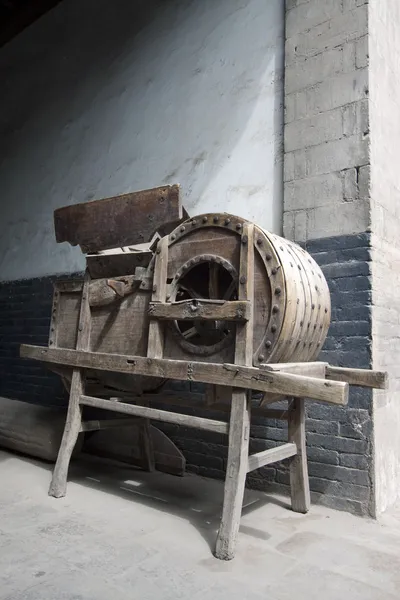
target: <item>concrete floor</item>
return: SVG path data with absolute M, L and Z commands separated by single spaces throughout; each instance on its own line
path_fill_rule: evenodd
M 247 491 L 236 558 L 230 562 L 217 561 L 211 554 L 218 525 L 222 498 L 222 483 L 193 476 L 178 478 L 158 473 L 153 474 L 91 462 L 81 462 L 72 468 L 67 498 L 56 500 L 46 495 L 51 473 L 48 465 L 0 451 L 0 600 L 169 600 L 207 598 L 211 600 L 225 599 L 312 600 L 316 598 L 326 600 L 399 600 L 400 593 L 400 510 L 392 511 L 378 523 L 316 506 L 305 516 L 291 513 L 287 499 Z

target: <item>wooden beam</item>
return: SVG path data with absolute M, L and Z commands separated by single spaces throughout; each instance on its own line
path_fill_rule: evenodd
M 127 417 L 120 419 L 112 419 L 96 420 L 84 421 L 82 422 L 80 431 L 82 432 L 95 431 L 100 430 L 117 428 L 127 426 L 137 425 L 142 420 L 138 418 L 131 418 Z M 113 408 L 109 409 L 113 411 Z
M 68 242 L 73 246 L 80 245 L 83 252 L 92 252 L 143 243 L 148 241 L 157 229 L 170 221 L 180 220 L 182 216 L 179 189 L 179 185 L 168 185 L 161 187 L 139 191 L 115 197 L 73 205 L 57 209 L 54 213 L 54 223 L 57 243 Z
M 347 382 L 348 384 L 363 387 L 367 387 L 377 389 L 387 389 L 388 385 L 388 373 L 384 372 L 364 369 L 359 369 L 336 367 L 328 365 L 326 368 L 326 375 L 327 379 L 337 381 Z
M 224 434 L 228 434 L 228 424 L 220 421 L 187 415 L 175 413 L 147 407 L 122 403 L 116 403 L 108 400 L 82 395 L 80 398 L 80 404 L 130 415 L 138 417 L 147 418 L 151 420 L 157 420 L 200 429 Z
M 250 303 L 246 301 L 239 301 L 201 300 L 196 300 L 190 299 L 172 303 L 151 302 L 149 306 L 149 317 L 166 320 L 222 320 L 243 322 L 249 320 L 250 308 Z
M 328 363 L 322 362 L 295 362 L 293 363 L 273 363 L 263 364 L 262 366 L 266 369 L 280 372 L 291 373 L 307 376 L 325 378 L 326 368 L 328 365 Z
M 276 462 L 295 456 L 297 453 L 297 448 L 295 443 L 288 443 L 248 456 L 248 464 L 247 473 L 272 463 Z
M 144 375 L 186 381 L 191 381 L 225 385 L 274 393 L 286 396 L 305 397 L 335 404 L 344 405 L 348 403 L 348 383 L 330 381 L 293 374 L 270 371 L 260 368 L 229 364 L 206 363 L 167 359 L 152 359 L 146 357 L 88 352 L 66 349 L 25 345 L 21 345 L 20 352 L 21 357 L 34 359 L 42 362 L 60 364 L 91 369 L 96 369 L 138 375 Z
M 289 407 L 288 436 L 289 442 L 296 444 L 297 452 L 290 462 L 290 483 L 292 511 L 302 513 L 307 513 L 310 507 L 310 494 L 306 448 L 305 415 L 305 401 L 301 398 L 295 398 L 290 403 Z

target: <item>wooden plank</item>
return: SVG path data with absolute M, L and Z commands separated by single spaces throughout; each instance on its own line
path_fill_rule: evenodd
M 305 403 L 304 399 L 298 398 L 292 400 L 289 407 L 288 432 L 288 436 L 289 442 L 295 444 L 298 453 L 292 459 L 290 465 L 290 483 L 292 510 L 301 513 L 307 513 L 310 507 L 310 494 L 306 450 L 305 415 Z
M 228 427 L 227 423 L 215 420 L 192 416 L 192 415 L 179 414 L 152 408 L 124 403 L 113 403 L 108 400 L 82 395 L 79 402 L 84 405 L 130 415 L 145 418 L 152 420 L 157 420 L 200 429 L 224 434 L 228 433 Z
M 250 433 L 251 392 L 234 387 L 232 393 L 232 401 L 230 419 L 227 467 L 224 488 L 224 498 L 222 516 L 216 542 L 215 556 L 222 560 L 230 560 L 234 557 L 241 516 L 248 461 L 248 452 Z M 235 363 L 239 365 L 251 365 L 253 353 L 253 324 L 254 276 L 254 225 L 246 223 L 243 227 L 240 257 L 238 299 L 250 302 L 250 312 L 248 321 L 243 324 L 237 324 L 235 350 Z
M 73 246 L 80 245 L 83 252 L 94 252 L 102 250 L 147 242 L 157 229 L 170 221 L 178 220 L 182 218 L 179 189 L 178 185 L 169 185 L 161 187 L 140 191 L 86 203 L 72 205 L 58 209 L 54 213 L 54 223 L 57 243 L 68 242 Z
M 138 425 L 139 419 L 137 418 L 128 418 L 116 419 L 109 419 L 97 420 L 83 421 L 81 425 L 80 431 L 82 432 L 95 431 L 107 429 L 112 429 L 127 426 Z
M 205 300 L 190 299 L 171 303 L 151 302 L 149 306 L 149 317 L 166 320 L 223 320 L 243 322 L 248 320 L 251 308 L 249 302 L 235 301 Z
M 23 344 L 20 348 L 20 357 L 34 359 L 47 363 L 53 363 L 114 372 L 148 376 L 185 381 L 210 383 L 274 393 L 284 396 L 304 397 L 340 405 L 346 405 L 348 400 L 348 383 L 329 381 L 287 373 L 269 371 L 259 368 L 230 364 L 206 363 L 167 359 L 152 359 L 141 356 L 136 356 L 87 352 L 57 348 L 53 349 L 44 347 L 27 345 Z
M 296 455 L 297 453 L 297 449 L 296 444 L 292 443 L 287 443 L 252 455 L 248 457 L 248 467 L 247 471 L 250 472 L 257 469 L 272 463 L 287 459 Z
M 68 470 L 71 457 L 81 429 L 82 417 L 82 413 L 79 400 L 84 391 L 84 374 L 77 364 L 73 371 L 71 382 L 68 410 L 64 431 L 48 494 L 55 497 L 63 497 L 66 493 Z M 81 303 L 78 327 L 77 342 L 76 346 L 78 351 L 83 351 L 89 349 L 90 339 L 90 316 L 89 295 L 90 275 L 86 270 L 81 299 Z
M 153 303 L 164 303 L 166 299 L 167 287 L 168 247 L 168 237 L 165 236 L 158 242 L 156 250 L 154 267 L 152 299 Z M 162 358 L 164 350 L 165 324 L 158 321 L 149 321 L 147 356 L 151 358 Z M 150 431 L 150 421 L 147 419 L 143 421 L 140 433 L 141 442 L 141 446 L 143 453 L 143 466 L 147 471 L 155 471 L 155 460 Z
M 274 371 L 297 374 L 307 376 L 325 378 L 326 368 L 329 363 L 321 362 L 295 362 L 293 363 L 275 363 L 263 364 L 262 367 L 268 370 L 270 369 Z
M 151 251 L 136 252 L 132 251 L 124 252 L 117 248 L 114 253 L 87 255 L 87 267 L 93 279 L 122 276 L 136 273 L 135 272 L 136 267 L 147 267 L 153 255 Z
M 359 369 L 335 367 L 328 365 L 326 368 L 326 375 L 327 379 L 332 380 L 346 382 L 351 385 L 366 387 L 377 389 L 387 389 L 388 385 L 388 373 L 374 370 Z

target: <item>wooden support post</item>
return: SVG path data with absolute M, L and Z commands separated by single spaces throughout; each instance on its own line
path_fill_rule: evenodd
M 71 457 L 74 448 L 82 425 L 82 413 L 79 401 L 81 396 L 84 392 L 84 374 L 83 370 L 76 367 L 73 371 L 71 383 L 68 409 L 64 432 L 52 478 L 49 490 L 49 495 L 57 498 L 64 497 L 66 493 L 68 470 Z M 88 270 L 85 275 L 84 285 L 82 291 L 80 313 L 76 346 L 77 350 L 89 350 L 91 322 L 90 318 L 89 289 L 90 278 Z
M 308 475 L 306 448 L 305 419 L 305 403 L 304 399 L 296 398 L 291 400 L 289 405 L 288 428 L 288 435 L 289 443 L 294 443 L 297 448 L 297 454 L 291 459 L 290 468 L 290 481 L 292 510 L 301 513 L 308 513 L 310 506 L 310 495 Z
M 239 529 L 248 464 L 248 454 L 250 431 L 250 421 L 251 391 L 233 388 L 229 432 L 229 440 L 227 469 L 224 490 L 224 499 L 222 517 L 216 543 L 215 556 L 222 560 L 230 560 L 234 557 L 237 538 Z M 235 354 L 235 364 L 252 365 L 253 345 L 252 339 L 253 329 L 254 262 L 254 226 L 250 224 L 245 224 L 243 229 L 240 259 L 238 300 L 249 301 L 251 309 L 248 321 L 242 325 L 237 323 Z
M 155 258 L 153 285 L 152 302 L 157 303 L 164 303 L 166 299 L 167 287 L 168 245 L 168 237 L 164 236 L 158 243 Z M 154 450 L 150 428 L 150 419 L 144 419 L 140 428 L 140 441 L 143 465 L 143 468 L 148 471 L 155 471 L 155 457 Z M 152 320 L 149 325 L 148 343 L 147 356 L 151 358 L 162 358 L 164 346 L 164 323 L 157 320 Z

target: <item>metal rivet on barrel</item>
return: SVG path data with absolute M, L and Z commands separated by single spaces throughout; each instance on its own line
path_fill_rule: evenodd
M 271 332 L 274 333 L 275 333 L 277 329 L 276 325 L 272 325 L 271 328 Z
M 230 224 L 230 222 L 231 222 L 229 218 L 226 218 L 224 223 L 225 223 L 226 226 Z
M 217 223 L 219 221 L 219 217 L 218 216 L 214 216 L 213 219 L 214 223 Z
M 248 240 L 248 236 L 247 235 L 243 235 L 241 239 L 242 244 L 245 244 L 243 245 L 247 244 Z
M 267 253 L 266 256 L 266 260 L 269 261 L 272 259 L 272 255 L 269 253 Z
M 183 226 L 181 226 L 180 229 L 181 232 L 184 232 L 185 231 L 185 227 Z
M 156 250 L 156 253 L 159 254 L 161 253 L 161 248 L 158 246 Z
M 258 237 L 260 238 L 257 238 L 257 242 L 256 240 L 257 245 L 261 245 L 262 243 L 262 238 Z
M 303 321 L 300 321 L 300 327 L 302 327 L 304 323 Z
M 242 284 L 242 285 L 246 283 L 247 279 L 246 276 L 242 275 L 240 278 L 240 284 Z
M 172 234 L 171 236 L 171 240 L 175 240 L 176 237 L 175 234 Z
M 313 305 L 311 307 L 313 311 L 315 308 L 315 304 L 311 304 Z
M 272 346 L 272 342 L 269 340 L 268 339 L 265 343 L 265 347 L 268 348 L 270 348 Z
M 326 307 L 324 312 L 327 313 L 328 313 L 328 309 Z
M 203 223 L 206 223 L 208 220 L 207 216 L 204 216 L 202 219 Z
M 281 293 L 281 288 L 279 287 L 278 286 L 275 290 L 275 295 L 280 295 Z
M 192 221 L 192 226 L 194 226 L 198 223 L 197 222 L 194 218 Z
M 276 305 L 274 305 L 272 309 L 272 312 L 275 314 L 279 312 L 279 307 Z
M 242 228 L 242 224 L 241 223 L 238 223 L 236 224 L 236 228 L 239 232 Z
M 263 362 L 265 360 L 265 356 L 262 354 L 261 353 L 258 357 L 259 362 Z
M 275 268 L 274 267 L 271 271 L 272 276 L 273 275 L 276 275 L 277 273 L 277 269 Z

